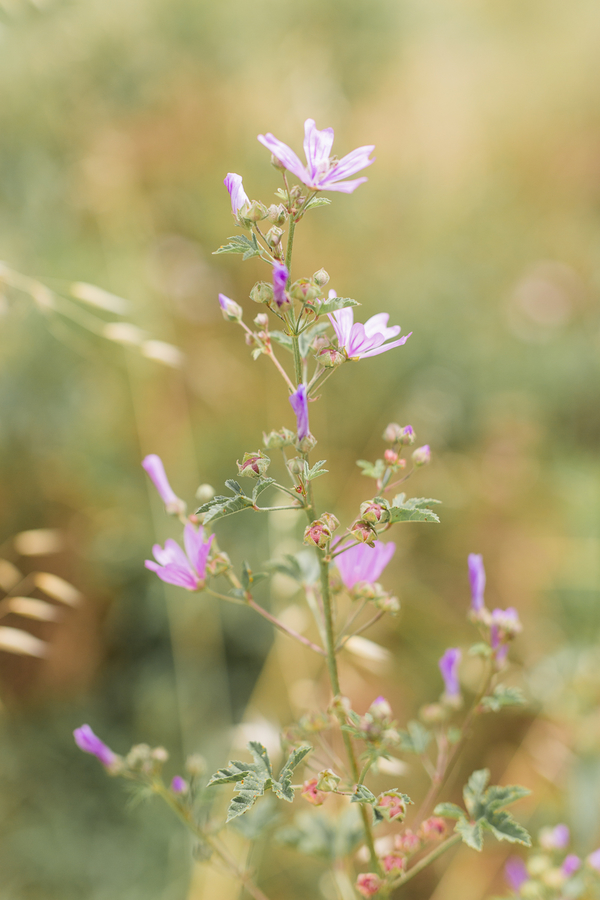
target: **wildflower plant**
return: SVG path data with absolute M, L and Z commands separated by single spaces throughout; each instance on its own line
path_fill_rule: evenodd
M 247 307 L 222 294 L 217 298 L 225 320 L 240 326 L 254 359 L 265 357 L 290 400 L 290 420 L 264 436 L 262 448 L 246 451 L 237 462 L 237 477 L 226 480 L 227 493 L 211 495 L 192 514 L 171 488 L 160 458 L 151 454 L 142 463 L 170 514 L 179 518 L 183 526 L 182 545 L 173 540 L 155 546 L 146 567 L 167 583 L 249 607 L 321 660 L 329 680 L 329 705 L 290 724 L 281 736 L 285 762 L 276 772 L 265 746 L 253 739 L 243 760 L 233 760 L 211 775 L 197 756 L 189 757 L 185 772 L 162 775 L 169 756 L 164 749 L 138 745 L 122 758 L 84 725 L 74 732 L 79 748 L 97 757 L 108 773 L 128 778 L 161 796 L 197 838 L 197 857 L 228 870 L 256 900 L 266 900 L 259 875 L 234 860 L 222 834 L 229 822 L 240 822 L 271 793 L 280 807 L 275 840 L 299 851 L 331 860 L 341 897 L 350 895 L 387 897 L 460 841 L 480 852 L 486 834 L 502 841 L 530 845 L 528 833 L 505 808 L 529 793 L 522 786 L 490 786 L 488 770 L 475 770 L 464 787 L 462 807 L 444 800 L 444 789 L 477 718 L 524 702 L 519 690 L 501 684 L 509 647 L 521 627 L 515 609 L 488 611 L 484 601 L 485 573 L 480 555 L 468 557 L 473 602 L 468 614 L 480 637 L 468 652 L 481 658 L 481 685 L 469 703 L 460 682 L 461 649 L 449 647 L 440 659 L 440 696 L 402 727 L 387 700 L 380 696 L 365 710 L 356 710 L 340 682 L 337 657 L 346 645 L 400 605 L 386 583 L 385 571 L 396 549 L 387 532 L 404 523 L 438 523 L 434 499 L 407 496 L 400 488 L 431 456 L 429 445 L 417 446 L 413 427 L 390 423 L 383 434 L 384 450 L 376 461 L 358 460 L 363 475 L 375 484 L 353 517 L 344 522 L 320 507 L 314 482 L 327 473 L 325 460 L 314 458 L 317 441 L 310 428 L 311 408 L 329 377 L 343 378 L 346 363 L 368 366 L 370 358 L 388 351 L 399 352 L 409 337 L 381 311 L 361 322 L 354 319 L 359 302 L 328 289 L 329 276 L 323 268 L 308 276 L 293 271 L 294 232 L 307 214 L 332 202 L 322 192 L 353 193 L 367 178 L 350 178 L 372 164 L 372 146 L 361 147 L 339 160 L 332 156 L 333 129 L 318 130 L 310 118 L 305 125 L 305 166 L 292 149 L 270 134 L 259 136 L 283 182 L 270 206 L 247 196 L 241 176 L 230 172 L 225 179 L 237 233 L 215 252 L 263 260 L 268 274 L 251 289 L 250 297 L 261 309 L 248 325 Z M 248 517 L 293 509 L 316 566 L 306 566 L 306 552 L 267 562 L 261 573 L 254 573 L 246 562 L 238 572 L 219 545 L 219 521 L 241 512 Z M 315 620 L 314 637 L 298 632 L 255 600 L 255 584 L 277 571 L 294 578 Z M 405 792 L 391 774 L 385 791 L 378 790 L 372 777 L 403 770 L 403 759 L 410 758 L 427 773 L 431 786 L 423 798 Z M 214 812 L 217 791 L 228 791 L 229 805 L 224 822 Z M 255 839 L 269 817 L 264 816 L 249 830 Z

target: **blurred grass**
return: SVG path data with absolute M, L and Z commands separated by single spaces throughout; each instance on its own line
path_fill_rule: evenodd
M 223 483 L 243 450 L 257 447 L 261 431 L 291 423 L 285 396 L 271 397 L 265 361 L 252 364 L 239 334 L 223 322 L 215 307 L 218 289 L 243 302 L 260 269 L 210 257 L 233 227 L 222 179 L 227 171 L 242 172 L 248 193 L 267 200 L 279 183 L 255 134 L 269 130 L 299 149 L 305 117 L 335 128 L 339 153 L 368 142 L 378 145 L 368 184 L 307 220 L 298 234 L 296 272 L 305 275 L 325 265 L 337 290 L 363 302 L 365 317 L 383 308 L 413 336 L 403 349 L 340 371 L 310 419 L 333 474 L 318 483 L 325 505 L 339 504 L 347 518 L 368 491 L 353 462 L 380 452 L 380 433 L 389 420 L 411 423 L 434 451 L 434 463 L 410 490 L 444 500 L 441 527 L 398 530 L 393 576 L 405 609 L 400 620 L 377 634 L 395 653 L 385 690 L 406 715 L 438 691 L 436 660 L 448 642 L 465 641 L 466 553 L 484 552 L 491 605 L 517 605 L 528 629 L 514 652 L 519 662 L 535 668 L 565 653 L 572 662 L 554 667 L 557 688 L 550 697 L 533 674 L 530 691 L 575 754 L 549 795 L 540 776 L 541 816 L 568 817 L 586 794 L 586 841 L 599 841 L 597 685 L 571 686 L 584 641 L 597 649 L 595 618 L 600 558 L 598 436 L 600 105 L 597 3 L 530 0 L 492 5 L 477 0 L 244 2 L 3 0 L 0 9 L 0 258 L 59 290 L 76 279 L 94 283 L 131 300 L 136 324 L 185 349 L 184 372 L 173 371 L 104 343 L 64 320 L 42 316 L 25 297 L 11 293 L 0 305 L 0 514 L 3 539 L 27 527 L 62 527 L 68 536 L 67 550 L 47 563 L 86 592 L 87 610 L 56 630 L 55 656 L 47 663 L 3 660 L 1 867 L 10 900 L 175 898 L 187 894 L 187 844 L 163 811 L 148 806 L 124 813 L 120 786 L 105 781 L 71 746 L 70 730 L 86 718 L 121 751 L 137 740 L 169 744 L 178 763 L 182 747 L 200 749 L 220 765 L 229 739 L 226 725 L 239 719 L 271 642 L 269 631 L 193 597 L 165 596 L 141 567 L 152 541 L 168 534 L 160 506 L 148 493 L 138 461 L 148 451 L 162 454 L 177 492 L 191 499 L 198 482 Z M 256 547 L 254 529 L 242 516 L 222 526 L 222 546 L 258 565 L 269 551 L 266 530 Z M 487 754 L 500 775 L 523 737 L 523 720 L 507 718 Z M 349 672 L 359 705 L 381 690 L 374 675 Z M 271 698 L 265 688 L 254 699 L 266 716 Z M 293 896 L 284 878 L 273 896 Z M 424 896 L 432 884 L 416 884 L 411 897 Z

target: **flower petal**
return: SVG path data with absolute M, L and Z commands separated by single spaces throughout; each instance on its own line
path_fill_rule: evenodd
M 311 119 L 307 119 L 305 123 L 305 130 L 304 149 L 307 161 L 307 171 L 309 178 L 314 179 L 318 178 L 320 172 L 327 171 L 323 168 L 328 162 L 330 157 L 334 138 L 334 132 L 332 128 L 327 128 L 321 131 L 316 128 L 315 121 Z
M 375 159 L 368 159 L 371 153 L 375 148 L 374 144 L 358 148 L 343 157 L 328 173 L 328 180 L 332 182 L 347 178 L 349 176 L 374 163 Z
M 306 184 L 307 172 L 300 160 L 290 147 L 276 138 L 270 132 L 265 135 L 259 135 L 258 139 L 285 167 L 302 181 Z
M 398 346 L 403 346 L 412 334 L 412 332 L 398 340 L 384 344 L 368 351 L 360 353 L 360 358 L 364 358 L 374 356 Z

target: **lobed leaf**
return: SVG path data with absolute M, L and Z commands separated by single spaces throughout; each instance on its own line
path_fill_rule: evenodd
M 513 706 L 525 705 L 527 702 L 523 693 L 519 688 L 502 685 L 497 685 L 493 692 L 490 696 L 484 697 L 481 703 L 482 707 L 489 711 L 496 712 L 506 707 Z
M 434 810 L 434 815 L 458 820 L 459 819 L 464 818 L 464 811 L 456 804 L 449 802 L 442 802 L 437 805 Z
M 213 252 L 213 256 L 225 253 L 242 254 L 244 260 L 260 254 L 260 248 L 253 233 L 251 239 L 244 235 L 235 235 L 228 238 L 229 243 L 220 246 L 217 250 Z
M 531 839 L 529 834 L 526 829 L 522 826 L 512 817 L 510 813 L 502 811 L 497 811 L 488 814 L 485 819 L 481 820 L 484 827 L 491 831 L 498 840 L 513 843 L 519 843 L 527 846 L 531 846 Z
M 466 818 L 462 818 L 457 821 L 454 831 L 460 835 L 464 843 L 477 851 L 481 851 L 483 846 L 483 832 L 481 822 L 469 822 Z
M 362 305 L 354 299 L 348 298 L 333 297 L 326 300 L 322 301 L 316 309 L 318 315 L 322 315 L 329 314 L 342 309 Z
M 351 798 L 351 803 L 365 803 L 374 804 L 376 800 L 376 796 L 363 784 L 358 784 L 355 788 L 354 792 Z
M 430 731 L 423 726 L 420 722 L 413 720 L 408 722 L 407 727 L 407 731 L 399 731 L 401 749 L 405 751 L 421 755 L 425 752 L 430 742 L 432 736 Z

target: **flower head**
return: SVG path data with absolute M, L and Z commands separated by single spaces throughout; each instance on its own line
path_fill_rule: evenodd
M 282 165 L 312 190 L 325 190 L 351 193 L 362 183 L 368 180 L 364 177 L 348 181 L 343 180 L 372 164 L 375 160 L 368 158 L 374 149 L 373 145 L 358 148 L 339 160 L 330 156 L 334 137 L 333 128 L 327 128 L 321 131 L 317 129 L 314 120 L 308 118 L 305 123 L 304 149 L 307 162 L 305 167 L 291 148 L 270 133 L 258 136 L 258 140 L 271 152 Z
M 356 887 L 357 891 L 365 897 L 369 898 L 375 895 L 379 891 L 383 884 L 381 879 L 376 873 L 362 873 L 357 876 Z
M 227 320 L 240 322 L 242 318 L 243 312 L 242 307 L 222 293 L 219 293 L 218 298 L 220 307 L 224 317 Z
M 507 861 L 504 868 L 505 876 L 509 884 L 514 891 L 518 891 L 523 883 L 529 879 L 529 875 L 524 861 L 519 856 L 510 856 Z
M 249 205 L 250 201 L 244 190 L 242 180 L 242 176 L 234 173 L 228 173 L 224 181 L 224 183 L 230 195 L 233 215 L 237 216 L 244 205 Z
M 207 561 L 214 534 L 206 542 L 201 528 L 198 532 L 191 523 L 187 523 L 184 529 L 184 538 L 185 552 L 173 539 L 167 539 L 164 548 L 157 544 L 152 547 L 156 562 L 146 559 L 145 566 L 156 573 L 161 580 L 168 583 L 183 587 L 191 591 L 200 590 L 204 585 Z
M 344 351 L 349 359 L 360 359 L 377 355 L 395 347 L 404 345 L 413 332 L 393 341 L 389 340 L 400 334 L 401 330 L 400 326 L 387 327 L 390 314 L 380 313 L 370 318 L 363 324 L 354 322 L 352 308 L 344 308 L 328 315 L 338 340 L 339 349 Z
M 581 864 L 581 859 L 577 855 L 573 854 L 569 854 L 564 860 L 561 869 L 562 873 L 568 877 L 572 875 L 580 868 Z
M 312 778 L 312 779 L 305 781 L 302 788 L 301 794 L 307 801 L 316 806 L 319 806 L 323 804 L 327 798 L 327 794 L 324 792 L 319 790 L 317 786 L 318 782 L 318 778 Z
M 486 578 L 482 555 L 471 553 L 468 557 L 468 564 L 469 576 L 472 598 L 472 611 L 479 612 L 484 606 L 484 591 L 486 582 Z
M 395 552 L 395 544 L 392 542 L 384 543 L 377 540 L 372 548 L 365 544 L 359 544 L 346 548 L 336 559 L 336 565 L 345 586 L 349 591 L 360 582 L 375 583 L 379 578 Z
M 449 648 L 439 661 L 439 667 L 444 681 L 445 693 L 448 697 L 456 697 L 460 695 L 460 688 L 457 671 L 462 655 L 460 649 L 456 648 Z
M 491 645 L 493 649 L 498 649 L 502 643 L 513 638 L 516 634 L 520 633 L 522 629 L 517 610 L 512 607 L 505 609 L 495 608 L 490 615 L 490 633 Z
M 301 384 L 293 394 L 289 397 L 289 401 L 297 417 L 297 437 L 299 443 L 309 434 L 308 409 L 308 400 L 307 396 L 306 385 Z
M 177 775 L 172 778 L 171 784 L 171 789 L 174 793 L 179 794 L 183 794 L 187 793 L 189 787 L 187 783 L 183 777 Z
M 94 733 L 88 724 L 85 724 L 73 731 L 76 744 L 82 751 L 95 755 L 105 767 L 110 767 L 114 762 L 117 757 L 115 753 L 99 738 Z
M 275 262 L 273 266 L 273 295 L 278 307 L 281 307 L 286 301 L 285 289 L 289 278 L 289 271 L 285 265 L 279 262 Z
M 142 465 L 154 484 L 158 493 L 165 505 L 167 513 L 176 515 L 185 514 L 186 506 L 185 502 L 175 495 L 168 481 L 162 461 L 158 455 L 154 454 L 150 454 L 143 459 Z
M 429 445 L 424 445 L 417 448 L 412 453 L 411 457 L 415 466 L 417 467 L 428 464 L 431 458 L 431 453 Z

